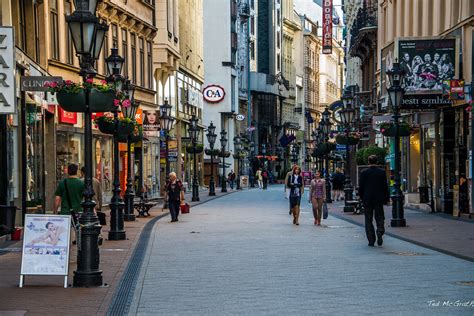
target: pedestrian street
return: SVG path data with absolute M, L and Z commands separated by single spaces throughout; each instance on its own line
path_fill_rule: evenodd
M 301 203 L 300 226 L 293 225 L 281 184 L 275 185 L 264 191 L 256 189 L 237 192 L 192 208 L 190 214 L 180 215 L 178 223 L 170 223 L 170 217 L 165 217 L 155 224 L 139 276 L 129 298 L 131 303 L 127 312 L 131 315 L 223 315 L 230 314 L 259 315 L 263 314 L 282 315 L 348 314 L 461 315 L 472 315 L 474 311 L 474 288 L 456 283 L 474 279 L 472 263 L 386 236 L 382 247 L 368 247 L 364 229 L 334 217 L 330 213 L 342 211 L 329 207 L 330 216 L 318 227 L 313 225 L 314 220 L 306 194 Z M 472 306 L 458 306 L 464 303 Z

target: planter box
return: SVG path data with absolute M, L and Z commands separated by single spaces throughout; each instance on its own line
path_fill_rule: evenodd
M 337 135 L 336 138 L 336 142 L 337 144 L 346 145 L 347 143 L 347 139 L 346 135 Z M 355 137 L 349 136 L 349 145 L 356 145 L 358 144 L 360 139 Z
M 60 105 L 65 111 L 72 112 L 80 112 L 82 113 L 86 111 L 86 98 L 85 91 L 83 90 L 77 93 L 69 93 L 61 91 L 56 93 L 57 100 Z M 89 98 L 89 106 L 90 112 L 109 112 L 113 110 L 115 106 L 114 107 L 115 91 L 105 92 L 101 92 L 96 89 L 92 89 Z
M 394 125 L 393 127 L 387 128 L 382 131 L 381 129 L 381 133 L 385 136 L 390 137 L 395 137 L 396 135 L 396 128 Z M 411 131 L 409 128 L 403 127 L 399 127 L 399 136 L 402 137 L 406 137 L 411 135 Z

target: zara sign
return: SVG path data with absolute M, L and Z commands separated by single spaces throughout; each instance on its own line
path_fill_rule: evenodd
M 225 95 L 225 89 L 218 85 L 207 85 L 203 90 L 203 96 L 205 100 L 209 103 L 216 103 L 220 102 L 224 99 Z
M 14 73 L 16 65 L 14 59 L 15 50 L 13 32 L 13 27 L 0 27 L 0 114 L 10 114 L 15 113 L 15 100 Z

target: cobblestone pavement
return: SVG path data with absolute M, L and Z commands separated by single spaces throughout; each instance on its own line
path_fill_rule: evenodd
M 192 208 L 190 214 L 181 215 L 178 223 L 169 223 L 169 217 L 161 220 L 155 226 L 139 278 L 129 313 L 143 315 L 183 315 L 266 314 L 300 315 L 307 314 L 421 314 L 472 315 L 474 311 L 474 286 L 462 285 L 458 282 L 474 281 L 473 263 L 386 236 L 383 247 L 368 247 L 363 228 L 330 216 L 321 227 L 314 226 L 312 215 L 307 199 L 303 199 L 300 226 L 292 225 L 281 186 L 272 186 L 268 191 L 252 190 L 232 194 Z

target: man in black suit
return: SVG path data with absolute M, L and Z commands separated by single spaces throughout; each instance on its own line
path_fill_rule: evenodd
M 377 161 L 377 156 L 371 155 L 368 160 L 370 167 L 361 173 L 359 183 L 359 193 L 364 205 L 365 215 L 365 224 L 366 234 L 369 242 L 369 246 L 373 247 L 377 235 L 377 243 L 380 247 L 383 243 L 382 237 L 385 231 L 384 226 L 384 210 L 383 205 L 389 203 L 389 190 L 385 171 L 376 167 Z M 377 228 L 376 235 L 375 233 L 373 223 L 374 214 Z

